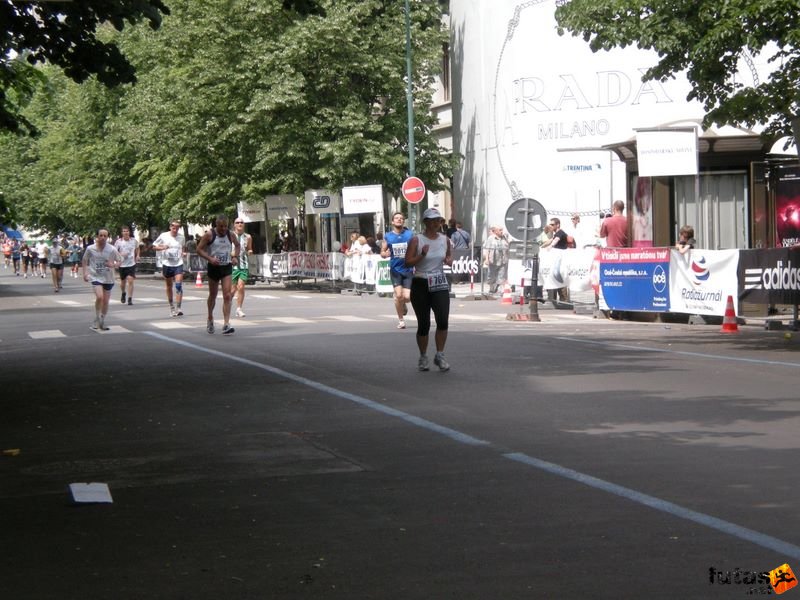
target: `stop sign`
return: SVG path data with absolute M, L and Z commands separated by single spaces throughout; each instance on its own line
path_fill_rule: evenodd
M 426 189 L 422 180 L 416 177 L 409 177 L 402 183 L 402 195 L 410 204 L 417 204 L 425 197 Z

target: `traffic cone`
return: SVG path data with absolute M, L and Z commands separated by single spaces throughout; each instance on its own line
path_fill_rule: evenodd
M 203 287 L 202 277 L 200 272 L 197 272 L 196 282 L 195 286 L 199 288 Z
M 727 302 L 721 332 L 724 333 L 738 333 L 739 331 L 732 295 L 728 295 Z
M 511 289 L 508 283 L 505 283 L 503 293 L 501 299 L 501 304 L 509 304 L 513 305 L 513 300 L 512 296 Z

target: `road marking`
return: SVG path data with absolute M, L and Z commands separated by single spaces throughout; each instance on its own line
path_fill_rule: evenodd
M 775 366 L 779 366 L 800 367 L 800 363 L 740 357 L 736 357 L 706 353 L 640 346 L 635 345 L 596 341 L 564 337 L 557 337 L 554 339 L 579 343 L 640 351 L 671 354 L 701 358 L 706 358 L 718 360 Z
M 68 306 L 81 306 L 81 303 L 76 301 L 70 300 L 56 300 L 56 303 Z
M 272 317 L 267 320 L 274 321 L 286 324 L 302 324 L 315 323 L 315 321 L 307 319 L 292 317 Z
M 271 295 L 265 294 L 248 294 L 247 297 L 249 298 L 270 299 L 280 299 L 278 298 L 280 297 Z
M 300 299 L 305 300 L 314 298 L 312 296 L 300 295 L 291 295 L 288 297 L 296 299 Z
M 616 495 L 650 508 L 699 524 L 776 552 L 781 555 L 800 560 L 800 547 L 779 539 L 672 503 L 559 465 L 531 457 L 522 453 L 510 452 L 487 441 L 481 440 L 470 435 L 365 398 L 289 372 L 269 365 L 176 339 L 154 332 L 145 332 L 145 334 L 161 340 L 252 367 L 371 409 L 386 415 L 393 416 L 426 430 L 436 433 L 463 444 L 474 446 L 484 446 L 499 452 L 502 457 L 602 491 Z
M 192 328 L 191 326 L 186 324 L 174 321 L 165 321 L 161 322 L 151 322 L 151 325 L 156 328 L 166 330 L 187 329 Z
M 377 321 L 376 319 L 366 318 L 356 316 L 346 315 L 340 316 L 324 316 L 319 318 L 322 320 L 330 320 L 348 322 L 373 322 Z
M 33 339 L 43 339 L 62 338 L 67 336 L 59 330 L 43 330 L 39 331 L 32 331 L 27 334 Z

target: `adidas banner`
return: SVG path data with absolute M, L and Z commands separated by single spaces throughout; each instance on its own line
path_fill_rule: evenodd
M 758 304 L 800 304 L 800 249 L 777 248 L 773 249 L 741 250 L 738 268 L 739 298 L 743 301 Z

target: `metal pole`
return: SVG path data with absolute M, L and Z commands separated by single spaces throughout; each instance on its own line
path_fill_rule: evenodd
M 405 22 L 406 44 L 407 98 L 408 151 L 409 159 L 409 176 L 416 176 L 415 169 L 415 149 L 414 126 L 413 88 L 412 67 L 411 29 L 410 16 L 410 5 L 409 0 L 405 0 Z M 410 207 L 413 214 L 411 215 L 412 227 L 415 228 L 419 218 L 419 205 L 415 204 Z

